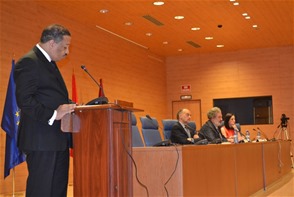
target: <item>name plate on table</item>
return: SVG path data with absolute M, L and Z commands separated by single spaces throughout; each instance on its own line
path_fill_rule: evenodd
M 75 133 L 79 132 L 80 128 L 80 118 L 74 113 L 68 113 L 70 114 L 66 114 L 61 120 L 61 130 L 64 132 L 68 132 Z

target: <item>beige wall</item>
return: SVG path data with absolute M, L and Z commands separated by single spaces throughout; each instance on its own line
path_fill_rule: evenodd
M 145 110 L 144 112 L 136 113 L 137 117 L 149 114 L 159 120 L 171 117 L 171 101 L 180 99 L 180 84 L 192 84 L 192 94 L 194 99 L 201 99 L 202 107 L 202 121 L 206 121 L 206 112 L 212 105 L 212 98 L 238 97 L 272 95 L 274 107 L 274 125 L 259 126 L 268 133 L 272 134 L 278 123 L 282 112 L 290 117 L 290 128 L 293 127 L 293 69 L 294 56 L 293 47 L 262 49 L 224 53 L 196 55 L 190 56 L 162 58 L 150 53 L 146 50 L 100 30 L 94 27 L 90 28 L 67 19 L 31 2 L 13 1 L 0 1 L 1 16 L 0 21 L 0 77 L 0 119 L 1 119 L 12 58 L 18 59 L 38 42 L 42 28 L 51 23 L 60 23 L 69 28 L 72 34 L 72 43 L 69 57 L 58 64 L 71 96 L 71 76 L 74 68 L 76 77 L 78 94 L 80 103 L 85 103 L 98 96 L 98 89 L 92 80 L 80 69 L 80 65 L 84 64 L 96 79 L 102 78 L 106 96 L 112 101 L 116 99 L 134 102 L 134 107 Z M 3 181 L 3 174 L 5 143 L 5 133 L 1 130 L 0 135 L 0 193 L 10 193 L 12 189 L 12 175 Z M 16 191 L 25 190 L 26 166 L 22 164 L 16 168 Z M 253 128 L 248 125 L 248 129 Z

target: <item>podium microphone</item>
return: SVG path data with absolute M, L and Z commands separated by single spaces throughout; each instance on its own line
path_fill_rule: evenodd
M 108 98 L 104 96 L 103 97 L 99 97 L 92 100 L 87 103 L 86 105 L 91 105 L 106 104 L 108 103 Z M 103 88 L 92 76 L 88 71 L 85 65 L 81 65 L 81 67 L 91 78 L 102 91 L 103 95 L 106 95 L 104 94 L 104 90 Z

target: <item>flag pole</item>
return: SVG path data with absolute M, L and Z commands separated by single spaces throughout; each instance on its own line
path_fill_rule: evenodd
M 12 175 L 13 173 L 12 182 L 12 187 L 13 191 L 12 192 L 12 197 L 15 197 L 15 167 L 13 167 Z

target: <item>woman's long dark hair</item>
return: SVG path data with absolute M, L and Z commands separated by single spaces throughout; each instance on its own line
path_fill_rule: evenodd
M 235 115 L 231 113 L 227 113 L 225 116 L 224 121 L 224 126 L 228 129 L 232 129 L 229 125 L 229 121 L 232 116 L 236 116 Z

